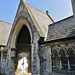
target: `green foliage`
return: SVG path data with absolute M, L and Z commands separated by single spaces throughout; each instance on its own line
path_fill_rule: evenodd
M 0 75 L 4 75 L 2 74 L 0 74 Z

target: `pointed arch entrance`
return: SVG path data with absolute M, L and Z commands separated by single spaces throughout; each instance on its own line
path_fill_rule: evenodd
M 16 54 L 16 59 L 17 57 L 16 64 L 16 75 L 31 75 L 31 39 L 29 31 L 25 24 L 24 24 L 21 29 L 18 35 L 16 43 L 16 49 L 17 47 Z

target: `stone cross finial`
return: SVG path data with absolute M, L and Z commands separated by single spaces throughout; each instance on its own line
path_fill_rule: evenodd
M 27 1 L 25 0 L 19 0 L 22 1 Z

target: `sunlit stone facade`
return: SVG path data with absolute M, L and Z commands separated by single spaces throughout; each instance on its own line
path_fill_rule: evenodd
M 1 27 L 2 31 L 0 31 L 0 66 L 0 73 L 6 75 L 75 75 L 75 1 L 73 0 L 72 0 L 73 10 L 74 15 L 65 19 L 55 23 L 47 11 L 46 14 L 33 7 L 28 4 L 23 0 L 20 0 L 20 1 L 16 15 L 14 21 L 12 25 L 7 23 L 3 22 L 0 21 L 0 29 Z

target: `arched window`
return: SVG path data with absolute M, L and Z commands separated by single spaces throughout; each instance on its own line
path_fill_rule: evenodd
M 52 59 L 53 71 L 57 71 L 55 70 L 59 69 L 59 63 L 60 63 L 57 50 L 54 50 L 52 55 Z
M 62 66 L 62 70 L 67 70 L 68 66 L 67 62 L 67 58 L 65 54 L 65 52 L 62 48 L 59 53 L 60 56 L 61 54 L 61 58 Z
M 75 72 L 75 53 L 73 48 L 69 48 L 68 50 L 68 54 L 70 59 L 69 62 L 70 62 L 70 66 L 71 70 L 74 70 Z

